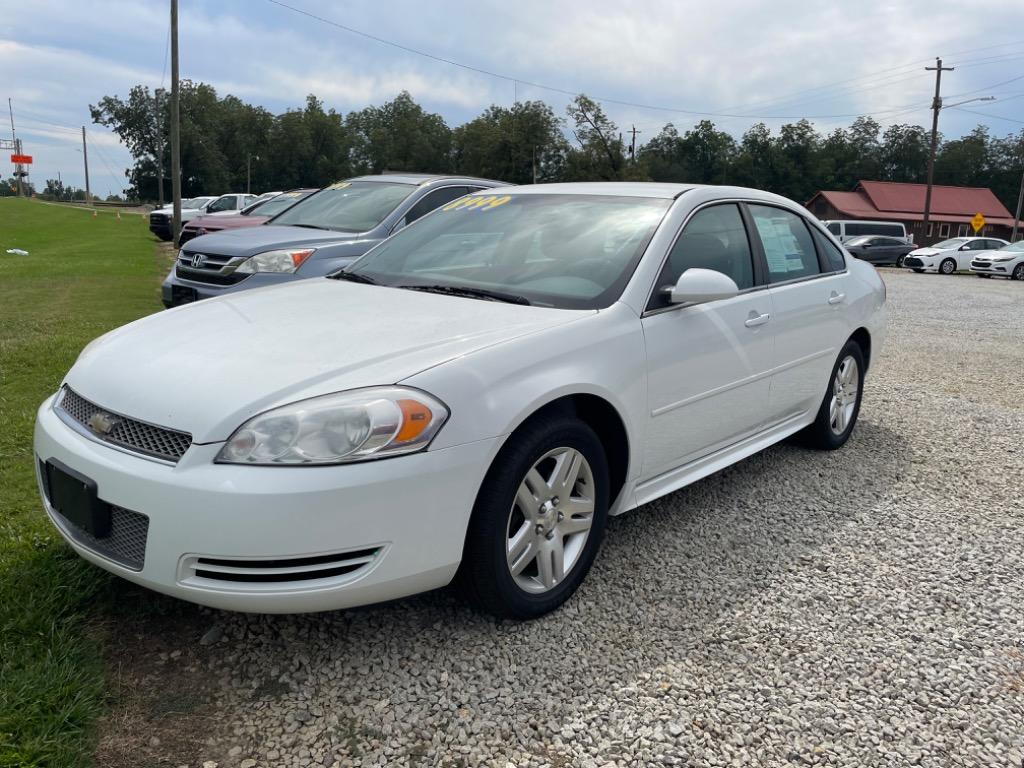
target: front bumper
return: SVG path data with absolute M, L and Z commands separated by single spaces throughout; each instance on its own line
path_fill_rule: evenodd
M 1009 277 L 1012 273 L 1012 269 L 1009 265 L 1013 262 L 1007 262 L 1003 263 L 997 262 L 972 262 L 970 266 L 971 272 L 979 274 L 988 274 Z
M 478 489 L 499 443 L 497 438 L 395 458 L 331 467 L 256 467 L 213 464 L 221 444 L 193 444 L 176 465 L 137 456 L 97 442 L 70 428 L 53 410 L 51 397 L 38 410 L 34 444 L 38 464 L 54 459 L 96 482 L 100 499 L 147 520 L 132 528 L 134 537 L 142 536 L 142 557 L 137 568 L 127 567 L 105 544 L 76 529 L 50 505 L 40 475 L 40 490 L 45 510 L 61 534 L 83 558 L 130 581 L 185 600 L 222 609 L 251 612 L 286 613 L 332 610 L 389 600 L 443 586 L 453 578 L 461 559 L 465 532 Z
M 169 220 L 157 220 L 155 221 L 151 219 L 149 223 L 149 231 L 154 234 L 164 239 L 170 239 L 172 235 L 171 230 L 171 224 Z

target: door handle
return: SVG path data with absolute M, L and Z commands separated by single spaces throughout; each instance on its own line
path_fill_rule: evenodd
M 752 312 L 750 317 L 745 322 L 745 326 L 749 328 L 757 327 L 766 323 L 770 320 L 770 314 L 766 313 L 765 314 L 757 315 Z
M 839 304 L 844 301 L 845 297 L 845 293 L 840 293 L 832 292 L 827 301 L 829 305 L 835 305 Z

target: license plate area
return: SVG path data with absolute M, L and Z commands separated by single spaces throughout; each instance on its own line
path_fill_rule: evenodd
M 94 481 L 55 459 L 50 459 L 45 463 L 46 483 L 50 504 L 61 516 L 74 525 L 97 539 L 108 537 L 111 529 L 111 510 L 109 504 L 98 498 L 97 485 Z

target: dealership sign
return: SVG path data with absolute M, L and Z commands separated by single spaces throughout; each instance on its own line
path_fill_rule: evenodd
M 11 154 L 11 162 L 15 164 L 32 164 L 33 157 L 29 155 Z

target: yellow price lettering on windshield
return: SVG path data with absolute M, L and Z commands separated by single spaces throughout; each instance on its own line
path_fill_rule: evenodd
M 510 195 L 497 196 L 493 195 L 476 195 L 461 198 L 443 206 L 441 210 L 448 211 L 463 209 L 470 210 L 489 210 L 509 202 L 512 199 Z
M 350 182 L 337 182 L 327 187 L 327 189 L 332 190 L 342 189 L 350 186 Z

